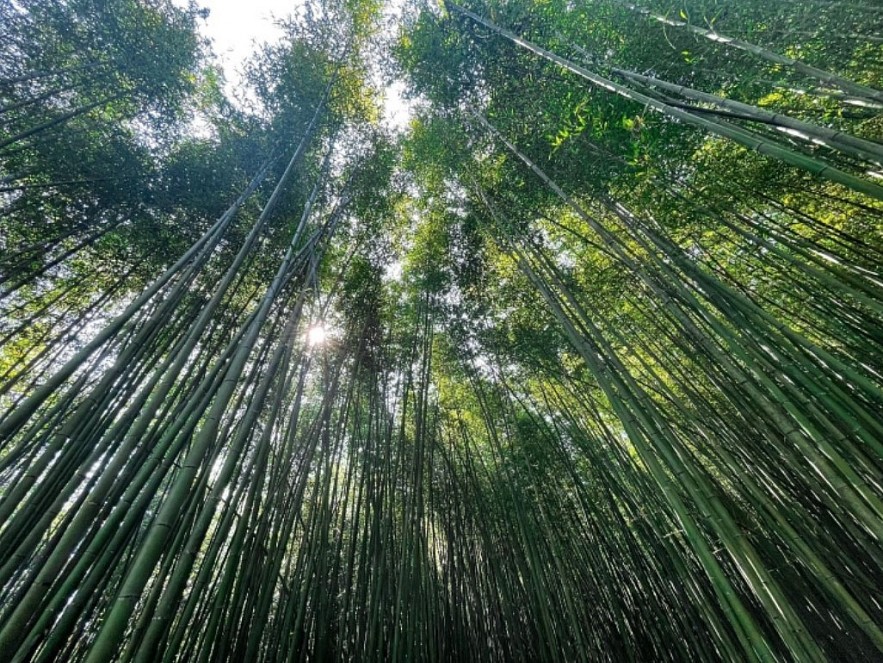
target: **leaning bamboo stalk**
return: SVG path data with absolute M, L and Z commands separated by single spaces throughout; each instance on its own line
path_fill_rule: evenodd
M 622 407 L 620 396 L 609 381 L 616 378 L 609 368 L 604 367 L 603 355 L 593 342 L 581 335 L 565 312 L 560 302 L 519 252 L 516 256 L 518 266 L 538 290 L 558 321 L 564 329 L 569 340 L 592 371 L 617 413 L 631 440 L 641 451 L 641 456 L 647 464 L 682 526 L 688 531 L 690 540 L 712 580 L 721 603 L 730 607 L 734 628 L 737 624 L 744 655 L 761 660 L 773 660 L 773 654 L 760 629 L 742 601 L 736 594 L 731 583 L 724 573 L 664 469 L 657 459 L 655 452 L 639 431 L 639 423 Z M 496 213 L 479 188 L 479 193 L 490 213 Z
M 753 105 L 707 93 L 682 85 L 670 83 L 661 79 L 614 67 L 610 70 L 619 76 L 674 93 L 692 100 L 711 104 L 717 107 L 734 111 L 761 122 L 766 122 L 778 128 L 786 128 L 794 131 L 788 133 L 809 141 L 820 143 L 853 157 L 883 165 L 883 145 L 878 144 L 846 133 L 800 120 L 784 114 L 770 111 Z
M 161 439 L 154 445 L 148 458 L 137 469 L 136 475 L 127 482 L 117 504 L 93 538 L 74 560 L 71 555 L 94 519 L 102 505 L 94 500 L 86 503 L 66 529 L 49 556 L 43 562 L 23 597 L 18 601 L 13 613 L 6 619 L 0 632 L 0 651 L 11 656 L 16 650 L 21 639 L 27 635 L 26 627 L 36 616 L 36 610 L 48 596 L 52 599 L 47 609 L 40 611 L 38 625 L 47 626 L 55 616 L 54 611 L 62 609 L 91 565 L 104 555 L 113 554 L 114 546 L 106 547 L 109 539 L 117 540 L 139 521 L 141 514 L 192 433 L 211 400 L 213 394 L 222 382 L 228 359 L 233 355 L 242 336 L 239 330 L 206 377 L 204 383 L 185 411 L 173 420 Z M 62 620 L 72 620 L 78 616 L 72 605 Z M 73 560 L 76 566 L 65 574 L 60 573 Z M 60 587 L 50 590 L 61 574 L 63 581 Z M 79 591 L 77 601 L 87 601 L 87 594 Z M 116 478 L 105 473 L 101 480 L 110 481 Z
M 124 91 L 95 101 L 67 112 L 59 116 L 41 124 L 8 137 L 0 141 L 0 150 L 14 144 L 22 141 L 41 132 L 57 126 L 97 108 L 102 107 L 138 91 L 134 90 L 131 92 Z
M 562 293 L 566 301 L 603 352 L 603 358 L 610 362 L 609 374 L 615 382 L 621 381 L 623 394 L 630 395 L 637 401 L 633 414 L 640 422 L 646 420 L 646 431 L 655 432 L 654 441 L 670 469 L 685 485 L 688 492 L 702 509 L 739 565 L 741 571 L 757 596 L 765 606 L 783 640 L 795 654 L 818 659 L 820 655 L 817 645 L 810 638 L 786 597 L 765 566 L 752 545 L 748 542 L 721 501 L 717 492 L 705 481 L 702 473 L 685 461 L 678 449 L 675 436 L 664 418 L 657 416 L 657 410 L 641 388 L 635 382 L 628 370 L 620 361 L 592 320 L 569 290 L 554 273 L 556 268 L 545 254 L 539 254 L 546 266 L 545 270 Z
M 626 8 L 668 26 L 682 28 L 716 43 L 729 47 L 748 52 L 768 62 L 789 68 L 804 75 L 858 97 L 883 104 L 883 92 L 855 82 L 839 75 L 813 67 L 801 61 L 774 52 L 754 44 L 709 30 L 687 22 L 668 18 L 631 3 L 625 3 Z
M 243 192 L 206 233 L 171 266 L 147 288 L 118 316 L 100 332 L 48 380 L 31 394 L 11 413 L 0 424 L 0 441 L 8 439 L 33 415 L 41 404 L 56 390 L 101 346 L 116 335 L 133 316 L 149 301 L 177 274 L 192 260 L 215 246 L 241 206 L 258 187 L 266 176 L 273 160 L 264 164 Z
M 717 121 L 698 116 L 647 95 L 633 90 L 590 71 L 579 65 L 530 42 L 478 15 L 449 1 L 446 5 L 454 11 L 484 26 L 521 47 L 563 67 L 601 88 L 654 109 L 670 117 L 701 128 L 715 134 L 732 140 L 754 151 L 777 158 L 785 162 L 879 200 L 883 200 L 883 186 L 872 183 L 828 165 L 814 158 L 793 151 L 746 130 L 722 121 Z
M 238 466 L 241 453 L 255 423 L 273 383 L 278 381 L 277 374 L 281 368 L 284 377 L 291 347 L 289 340 L 293 335 L 300 321 L 304 293 L 301 293 L 282 332 L 281 340 L 263 373 L 255 395 L 227 452 L 227 459 L 208 496 L 183 550 L 182 557 L 177 564 L 173 575 L 164 590 L 159 604 L 135 656 L 134 661 L 152 660 L 158 643 L 163 634 L 164 629 L 189 573 L 203 538 L 208 530 L 229 479 Z M 264 424 L 266 432 L 271 430 L 279 409 L 277 404 L 272 410 L 272 415 Z M 281 400 L 282 388 L 277 386 L 274 402 Z
M 807 457 L 813 459 L 813 466 L 826 481 L 837 487 L 838 494 L 847 499 L 864 526 L 880 538 L 883 534 L 878 514 L 883 514 L 883 505 L 870 486 L 858 476 L 845 459 L 831 445 L 827 437 L 813 425 L 791 399 L 787 397 L 771 378 L 762 371 L 750 371 L 762 385 L 778 396 L 772 404 L 762 397 L 758 403 L 770 411 L 785 437 L 798 445 Z M 746 299 L 703 272 L 666 238 L 649 229 L 645 229 L 651 239 L 671 260 L 699 283 L 705 284 L 708 293 L 717 292 L 737 308 L 771 323 L 774 329 L 779 330 L 791 341 L 817 355 L 872 394 L 877 392 L 869 380 L 822 349 L 811 345 L 763 311 L 747 304 Z M 478 121 L 489 131 L 498 138 L 566 203 L 614 248 L 616 244 L 605 229 L 593 219 L 531 160 L 506 139 L 480 115 L 476 114 Z M 751 366 L 766 362 L 762 353 L 755 352 L 753 363 L 744 344 L 740 342 L 714 318 L 705 317 L 724 338 L 728 338 L 728 345 Z M 798 426 L 789 422 L 785 415 L 774 412 L 777 407 L 782 407 Z M 671 281 L 683 295 L 686 291 L 677 278 Z M 708 344 L 700 332 L 694 336 L 699 344 Z M 807 431 L 820 450 L 808 441 L 802 430 Z M 622 206 L 610 205 L 619 215 L 624 213 Z M 671 271 L 666 263 L 656 260 L 662 270 Z M 722 354 L 721 361 L 725 367 L 733 364 Z M 750 380 L 745 386 L 755 388 Z
M 476 116 L 482 124 L 498 137 L 505 142 L 510 149 L 530 167 L 571 206 L 575 205 L 563 192 L 542 173 L 535 164 L 519 152 L 509 143 L 503 138 L 480 116 Z M 849 485 L 839 482 L 838 483 L 842 490 L 847 492 L 853 497 L 851 503 L 856 512 L 864 516 L 862 519 L 868 527 L 872 521 L 868 520 L 869 516 L 866 508 L 851 489 L 856 485 L 860 490 L 862 482 L 850 472 L 846 473 L 852 479 Z M 796 435 L 795 439 L 805 453 L 811 457 L 815 457 L 817 462 L 827 470 L 826 474 L 829 478 L 834 476 L 833 471 L 828 465 L 827 459 L 816 453 L 812 447 L 808 445 L 799 432 L 795 431 Z M 590 220 L 578 207 L 573 207 L 588 223 L 594 227 L 604 236 L 606 232 Z M 797 411 L 790 410 L 804 426 L 808 425 L 805 419 Z M 790 409 L 792 403 L 786 398 L 785 407 Z M 869 493 L 862 493 L 863 498 L 870 498 Z M 874 502 L 872 498 L 870 504 L 873 506 Z M 825 451 L 831 453 L 830 448 Z M 617 376 L 620 372 L 614 372 Z M 787 427 L 782 431 L 788 431 Z M 838 469 L 844 470 L 842 466 Z M 836 453 L 834 458 L 837 458 Z
M 239 269 L 249 255 L 266 223 L 267 219 L 274 208 L 283 184 L 290 178 L 294 168 L 299 164 L 310 142 L 324 107 L 320 105 L 316 110 L 311 121 L 293 154 L 286 169 L 269 200 L 264 205 L 258 219 L 252 226 L 230 266 L 214 291 L 210 300 L 200 311 L 198 317 L 189 328 L 185 337 L 178 345 L 177 349 L 165 361 L 160 373 L 164 374 L 162 381 L 148 392 L 151 398 L 145 403 L 134 406 L 139 415 L 132 430 L 126 436 L 126 444 L 121 452 L 117 454 L 115 461 L 117 465 L 124 462 L 140 442 L 142 436 L 160 408 L 201 336 L 234 280 L 239 274 Z M 61 436 L 60 443 L 72 436 L 67 434 Z M 95 499 L 100 499 L 102 492 L 98 492 Z M 109 476 L 113 476 L 114 471 L 110 470 Z M 111 440 L 115 437 L 111 431 Z
M 283 284 L 284 277 L 295 255 L 295 243 L 308 220 L 322 178 L 318 178 L 288 249 L 273 281 L 268 288 L 230 365 L 207 418 L 181 465 L 167 499 L 163 503 L 147 537 L 140 548 L 93 645 L 86 659 L 87 663 L 98 663 L 106 660 L 116 650 L 141 591 L 148 579 L 167 539 L 169 530 L 187 496 L 200 464 L 200 460 L 211 444 L 221 423 L 221 418 L 230 401 L 239 376 L 242 371 L 272 304 Z M 283 175 L 271 199 L 278 197 L 288 178 Z
M 764 516 L 803 559 L 808 569 L 816 579 L 820 589 L 839 602 L 850 616 L 879 648 L 883 651 L 883 632 L 874 624 L 873 620 L 840 581 L 835 574 L 798 533 L 783 514 L 758 487 L 756 482 L 729 453 L 724 445 L 714 444 L 712 450 L 726 461 L 726 471 L 737 471 L 750 498 Z M 715 436 L 698 420 L 693 423 L 703 435 L 712 440 Z M 670 392 L 665 380 L 660 376 L 656 376 L 657 383 Z M 620 334 L 614 325 L 610 330 L 615 336 Z M 720 427 L 725 431 L 726 422 L 720 422 Z M 620 343 L 625 345 L 625 340 L 620 336 Z M 671 393 L 671 398 L 677 400 L 677 396 Z M 686 410 L 681 403 L 680 409 Z

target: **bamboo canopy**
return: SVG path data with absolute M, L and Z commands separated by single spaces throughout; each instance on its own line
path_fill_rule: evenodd
M 0 5 L 0 302 L 0 662 L 402 661 L 874 661 L 883 657 L 883 109 L 883 13 L 873 2 L 654 0 L 415 2 L 403 6 L 360 0 L 310 0 L 280 24 L 281 41 L 259 47 L 245 64 L 239 101 L 230 96 L 200 30 L 205 11 L 168 0 L 24 0 Z M 384 121 L 383 88 L 392 80 L 404 90 L 410 114 L 406 127 Z

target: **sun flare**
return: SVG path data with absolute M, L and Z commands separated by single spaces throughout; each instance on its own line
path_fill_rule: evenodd
M 321 345 L 326 341 L 327 335 L 326 329 L 321 325 L 315 325 L 310 327 L 307 333 L 307 339 L 308 345 L 313 346 Z

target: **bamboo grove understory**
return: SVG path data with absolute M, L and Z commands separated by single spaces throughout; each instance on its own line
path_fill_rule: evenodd
M 199 31 L 204 10 L 165 0 L 21 0 L 0 2 L 0 661 L 188 661 L 880 661 L 883 652 L 883 7 L 870 0 L 647 0 L 411 2 L 312 0 L 281 8 L 283 39 L 242 63 L 244 96 L 233 101 Z M 411 99 L 408 126 L 396 129 L 381 121 L 383 88 L 395 80 Z

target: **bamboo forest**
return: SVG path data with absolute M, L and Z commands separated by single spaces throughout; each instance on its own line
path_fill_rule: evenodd
M 401 661 L 426 662 L 883 661 L 883 3 L 864 0 L 278 0 L 274 12 L 278 40 L 253 40 L 234 81 L 205 31 L 212 0 L 0 0 L 0 663 Z M 398 90 L 402 122 L 387 119 L 390 93 Z

